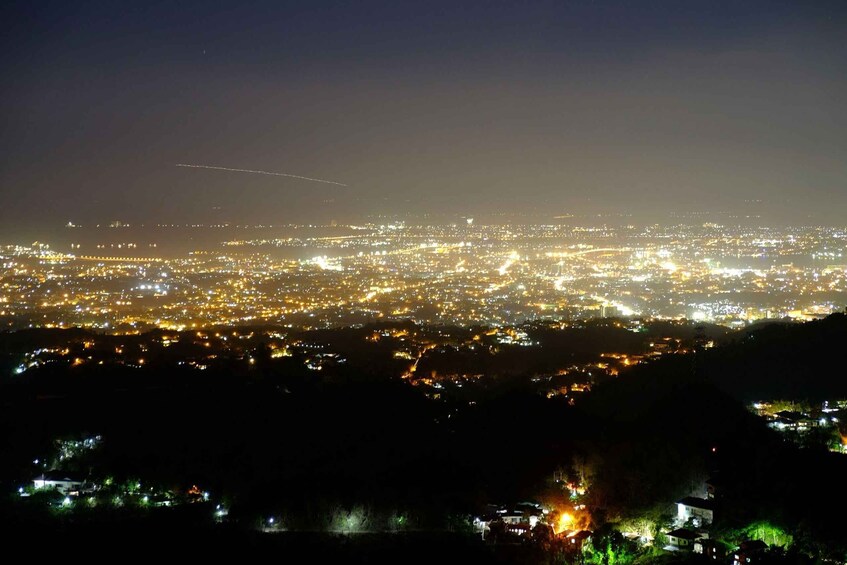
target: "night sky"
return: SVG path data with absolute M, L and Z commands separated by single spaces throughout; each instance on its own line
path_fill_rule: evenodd
M 290 222 L 353 218 L 366 213 L 484 214 L 497 212 L 666 214 L 683 211 L 743 211 L 778 218 L 844 223 L 847 213 L 847 2 L 714 1 L 590 2 L 213 2 L 36 2 L 3 2 L 0 97 L 0 221 L 5 226 L 105 221 L 179 221 Z M 347 187 L 294 178 L 180 167 L 180 163 L 269 171 L 334 181 Z

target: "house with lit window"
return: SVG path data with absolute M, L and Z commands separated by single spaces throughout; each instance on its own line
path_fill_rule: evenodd
M 36 489 L 54 489 L 65 495 L 77 492 L 82 488 L 84 480 L 64 472 L 47 472 L 38 476 L 33 479 L 33 484 Z
M 512 506 L 488 505 L 486 513 L 474 519 L 474 525 L 485 539 L 486 532 L 491 530 L 492 524 L 501 524 L 505 531 L 519 536 L 528 535 L 542 520 L 547 511 L 543 509 L 539 503 L 523 502 Z
M 714 560 L 724 557 L 725 553 L 722 546 L 718 542 L 717 540 L 706 538 L 702 538 L 695 540 L 693 552 Z
M 733 565 L 747 565 L 758 562 L 762 560 L 768 548 L 767 544 L 760 540 L 749 540 L 741 543 L 739 547 L 733 554 Z
M 587 540 L 591 538 L 593 532 L 586 530 L 578 530 L 570 532 L 566 535 L 566 539 L 571 546 L 572 549 L 581 550 L 583 545 Z
M 698 527 L 710 524 L 714 521 L 714 504 L 713 500 L 706 499 L 695 497 L 685 497 L 677 502 L 677 520 L 681 523 L 685 523 L 692 519 L 694 525 Z
M 696 532 L 686 528 L 679 528 L 667 533 L 668 544 L 664 549 L 671 551 L 692 551 L 696 540 L 702 536 Z

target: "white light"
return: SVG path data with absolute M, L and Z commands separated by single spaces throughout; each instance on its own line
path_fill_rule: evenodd
M 660 264 L 661 268 L 668 271 L 669 273 L 673 273 L 677 271 L 678 269 L 677 265 L 675 263 L 668 261 L 669 262 L 664 262 Z

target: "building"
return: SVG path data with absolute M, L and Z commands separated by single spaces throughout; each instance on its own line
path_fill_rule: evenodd
M 36 489 L 54 489 L 65 495 L 77 492 L 82 488 L 84 481 L 67 473 L 59 472 L 47 472 L 33 479 L 33 484 Z
M 733 553 L 733 565 L 746 565 L 761 561 L 768 548 L 767 544 L 760 540 L 749 540 L 741 543 L 738 549 Z
M 715 559 L 723 558 L 724 554 L 722 546 L 714 539 L 702 538 L 695 540 L 693 552 L 702 555 L 708 558 Z
M 590 539 L 593 532 L 588 530 L 579 530 L 577 531 L 573 531 L 565 535 L 572 549 L 581 550 L 586 540 Z
M 694 541 L 694 552 L 705 557 L 709 557 L 713 559 L 723 559 L 726 554 L 722 545 L 716 540 L 705 538 L 701 538 Z
M 520 536 L 527 535 L 540 523 L 544 523 L 543 518 L 547 511 L 543 509 L 539 503 L 523 502 L 512 506 L 488 505 L 485 513 L 475 518 L 473 524 L 484 540 L 487 533 L 493 529 L 501 529 L 506 532 Z
M 694 548 L 694 543 L 700 536 L 699 534 L 689 529 L 684 528 L 680 528 L 667 533 L 668 541 L 668 545 L 664 548 L 671 551 L 692 551 Z
M 679 522 L 684 523 L 692 520 L 697 527 L 710 524 L 714 521 L 714 501 L 695 497 L 685 497 L 677 502 L 677 518 Z

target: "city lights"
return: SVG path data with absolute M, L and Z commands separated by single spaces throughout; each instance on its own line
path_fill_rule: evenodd
M 528 320 L 631 316 L 658 319 L 691 319 L 737 327 L 762 319 L 814 319 L 842 309 L 847 293 L 847 230 L 836 228 L 749 228 L 708 224 L 665 227 L 603 226 L 592 229 L 557 224 L 515 225 L 456 224 L 415 226 L 402 223 L 328 227 L 292 226 L 289 237 L 227 240 L 202 252 L 166 257 L 115 257 L 86 255 L 86 249 L 64 254 L 44 244 L 0 247 L 0 261 L 8 267 L 0 273 L 0 322 L 8 328 L 78 326 L 131 332 L 153 327 L 180 330 L 218 325 L 272 323 L 327 327 L 378 320 L 412 320 L 420 323 L 511 324 Z M 303 248 L 319 252 L 306 258 L 297 258 Z

